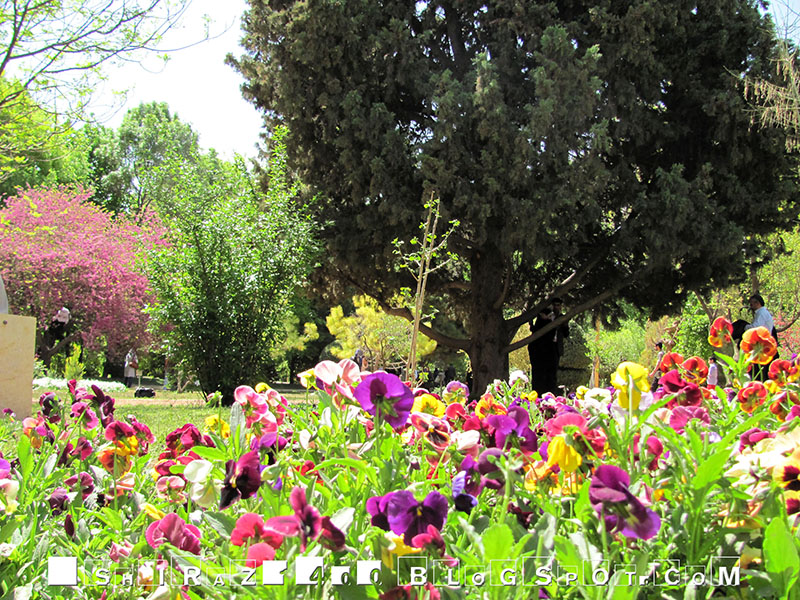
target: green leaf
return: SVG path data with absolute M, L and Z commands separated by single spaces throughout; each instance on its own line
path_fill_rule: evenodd
M 773 583 L 781 583 L 776 587 L 788 591 L 797 579 L 800 568 L 800 560 L 797 549 L 796 540 L 791 534 L 783 518 L 774 518 L 767 527 L 764 534 L 763 550 L 765 567 L 767 572 L 778 577 L 773 579 Z
M 102 521 L 114 530 L 119 531 L 123 530 L 123 521 L 121 517 L 116 511 L 111 508 L 105 507 L 100 511 L 99 518 Z
M 510 552 L 514 541 L 511 529 L 503 523 L 493 525 L 484 531 L 482 535 L 484 550 L 484 559 L 487 561 L 492 560 L 511 559 Z
M 719 479 L 730 455 L 730 447 L 724 446 L 709 457 L 699 465 L 696 475 L 691 482 L 693 489 L 698 490 L 703 489 L 718 479 Z
M 209 525 L 213 529 L 224 538 L 229 539 L 237 521 L 230 515 L 220 512 L 203 512 L 203 518 Z
M 205 446 L 192 446 L 192 451 L 202 458 L 212 461 L 219 461 L 224 462 L 228 460 L 228 455 L 218 448 L 214 448 Z
M 31 454 L 30 440 L 27 435 L 20 435 L 17 446 L 17 453 L 20 463 L 20 471 L 23 481 L 25 481 L 27 477 L 31 472 L 33 467 L 33 460 Z

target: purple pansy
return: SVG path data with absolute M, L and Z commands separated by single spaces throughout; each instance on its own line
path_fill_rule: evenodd
M 354 390 L 354 396 L 364 410 L 372 416 L 376 416 L 390 424 L 393 428 L 398 429 L 405 425 L 414 402 L 413 392 L 395 375 L 381 371 L 366 376 Z
M 451 485 L 453 498 L 455 509 L 469 514 L 473 508 L 477 505 L 478 501 L 475 496 L 465 491 L 467 485 L 468 471 L 459 471 L 454 477 Z
M 513 443 L 516 441 L 523 452 L 536 452 L 538 445 L 538 440 L 536 435 L 530 427 L 530 416 L 527 410 L 518 405 L 510 407 L 506 415 L 490 415 L 486 420 L 489 425 L 495 429 L 495 443 L 498 448 L 506 448 L 509 442 Z
M 388 503 L 395 492 L 391 492 L 383 496 L 375 496 L 368 499 L 366 505 L 366 509 L 371 517 L 371 524 L 386 531 L 390 530 L 387 511 Z
M 428 525 L 432 525 L 440 531 L 446 519 L 448 504 L 446 497 L 435 491 L 430 492 L 422 502 L 418 501 L 411 492 L 403 490 L 394 493 L 389 500 L 387 506 L 387 516 L 390 529 L 397 535 L 404 535 L 404 544 L 411 545 L 414 537 L 427 531 Z
M 220 510 L 224 509 L 240 499 L 244 499 L 254 496 L 257 492 L 261 484 L 261 471 L 258 452 L 252 451 L 245 454 L 237 461 L 229 460 L 226 464 L 226 475 L 223 487 L 220 494 Z
M 661 522 L 659 517 L 653 510 L 646 508 L 642 502 L 629 491 L 630 478 L 628 473 L 618 467 L 610 465 L 601 465 L 595 472 L 590 483 L 589 497 L 593 507 L 605 522 L 607 529 L 611 532 L 619 531 L 628 538 L 649 539 L 656 535 L 660 528 Z

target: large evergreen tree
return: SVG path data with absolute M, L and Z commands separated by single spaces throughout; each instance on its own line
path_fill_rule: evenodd
M 465 350 L 471 358 L 477 391 L 503 371 L 508 351 L 533 339 L 510 343 L 519 326 L 532 318 L 554 294 L 567 298 L 567 318 L 618 295 L 658 311 L 668 310 L 689 291 L 741 275 L 744 242 L 750 235 L 785 226 L 799 213 L 793 161 L 784 152 L 784 132 L 750 127 L 742 86 L 744 75 L 768 76 L 775 50 L 774 30 L 756 2 L 745 0 L 664 0 L 429 2 L 342 0 L 251 2 L 244 20 L 246 55 L 234 61 L 246 78 L 245 95 L 264 111 L 267 124 L 287 123 L 290 165 L 317 191 L 321 233 L 329 248 L 330 272 L 387 303 L 396 287 L 407 284 L 390 241 L 415 234 L 431 189 L 441 197 L 442 217 L 462 222 L 450 246 L 463 259 L 458 266 L 429 279 L 429 292 L 443 299 L 468 333 L 461 339 L 424 328 L 424 333 L 444 345 Z

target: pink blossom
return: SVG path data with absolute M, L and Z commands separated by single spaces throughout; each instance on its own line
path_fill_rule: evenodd
M 146 531 L 145 536 L 148 543 L 153 549 L 157 549 L 165 543 L 169 543 L 179 549 L 200 555 L 200 531 L 196 526 L 188 524 L 175 513 L 169 513 L 163 518 L 152 523 Z
M 144 216 L 137 224 L 121 216 L 114 216 L 89 202 L 90 192 L 63 188 L 22 190 L 16 196 L 5 199 L 5 207 L 0 212 L 0 271 L 8 289 L 17 290 L 10 299 L 11 311 L 36 316 L 40 332 L 49 326 L 52 318 L 61 307 L 68 303 L 73 317 L 76 337 L 88 348 L 96 349 L 100 340 L 105 340 L 111 356 L 120 356 L 133 341 L 143 345 L 150 339 L 146 328 L 148 317 L 142 309 L 154 300 L 149 284 L 137 257 L 145 249 L 166 243 L 163 228 L 152 214 Z

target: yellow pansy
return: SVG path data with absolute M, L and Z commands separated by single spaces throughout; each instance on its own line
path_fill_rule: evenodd
M 582 457 L 575 449 L 567 444 L 563 436 L 559 435 L 552 439 L 547 448 L 548 459 L 547 462 L 548 468 L 557 464 L 562 471 L 567 472 L 574 472 L 582 463 Z
M 165 513 L 153 505 L 149 503 L 145 503 L 141 505 L 141 509 L 154 521 L 159 520 L 165 517 Z
M 381 545 L 381 557 L 383 564 L 390 569 L 395 569 L 395 557 L 420 553 L 423 549 L 409 546 L 405 544 L 402 536 L 398 536 L 388 531 L 385 536 L 388 543 Z
M 210 415 L 204 419 L 204 431 L 212 433 L 216 433 L 220 435 L 224 438 L 230 438 L 230 426 L 225 420 L 218 417 L 218 415 Z
M 648 372 L 646 367 L 633 362 L 625 362 L 620 364 L 611 379 L 611 383 L 618 391 L 618 401 L 620 406 L 625 409 L 631 408 L 637 410 L 641 399 L 641 393 L 649 391 L 650 385 L 648 379 Z M 633 392 L 629 399 L 629 391 Z
M 438 417 L 442 417 L 445 413 L 446 407 L 444 403 L 431 394 L 421 394 L 415 398 L 411 411 L 412 412 L 419 412 L 429 414 Z

